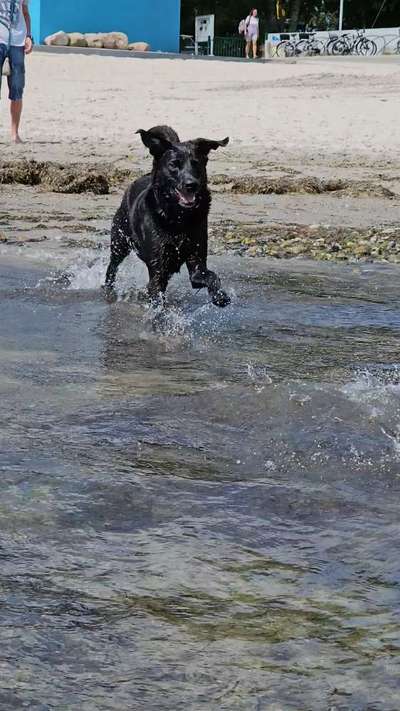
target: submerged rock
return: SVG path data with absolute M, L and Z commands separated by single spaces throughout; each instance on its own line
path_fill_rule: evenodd
M 99 241 L 96 241 L 92 239 L 81 237 L 83 238 L 75 238 L 67 237 L 62 240 L 63 246 L 74 249 L 78 248 L 87 249 L 102 249 L 103 243 Z
M 15 234 L 7 236 L 3 233 L 0 233 L 0 243 L 6 243 L 11 245 L 14 244 L 19 244 L 40 242 L 44 241 L 48 238 L 44 235 Z

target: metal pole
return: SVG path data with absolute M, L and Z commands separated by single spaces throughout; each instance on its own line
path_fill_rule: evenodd
M 372 25 L 372 28 L 374 28 L 377 21 L 386 3 L 386 0 L 383 0 L 382 4 L 378 12 Z
M 342 31 L 343 21 L 343 14 L 344 0 L 340 0 L 339 19 L 339 29 L 340 33 Z

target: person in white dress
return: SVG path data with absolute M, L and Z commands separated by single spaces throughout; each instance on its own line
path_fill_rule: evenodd
M 250 12 L 246 19 L 245 24 L 245 34 L 246 46 L 245 50 L 246 58 L 249 59 L 250 49 L 252 45 L 253 58 L 256 58 L 258 53 L 257 46 L 259 35 L 259 23 L 258 12 L 256 8 L 253 8 Z

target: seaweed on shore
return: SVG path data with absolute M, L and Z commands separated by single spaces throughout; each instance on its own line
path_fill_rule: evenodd
M 313 194 L 336 193 L 353 197 L 358 197 L 364 195 L 392 199 L 399 196 L 387 187 L 367 181 L 353 181 L 333 178 L 325 179 L 312 176 L 290 176 L 270 177 L 245 175 L 241 177 L 235 177 L 222 174 L 211 177 L 212 185 L 219 186 L 222 191 L 227 191 L 238 194 L 253 194 L 260 195 L 275 194 L 280 195 L 292 193 Z
M 0 184 L 18 184 L 26 186 L 40 186 L 45 190 L 58 193 L 81 193 L 90 192 L 96 195 L 104 195 L 109 193 L 112 187 L 132 178 L 133 172 L 110 166 L 92 166 L 84 164 L 74 164 L 66 165 L 50 162 L 39 162 L 35 160 L 19 160 L 0 163 Z

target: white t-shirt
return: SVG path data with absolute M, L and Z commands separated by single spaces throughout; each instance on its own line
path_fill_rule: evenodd
M 29 0 L 0 0 L 0 44 L 16 46 L 23 46 L 25 42 L 27 31 L 26 25 L 22 9 L 22 5 L 28 6 Z
M 257 16 L 251 15 L 246 18 L 246 32 L 250 32 L 254 34 L 257 33 L 258 35 L 259 27 L 259 19 Z

